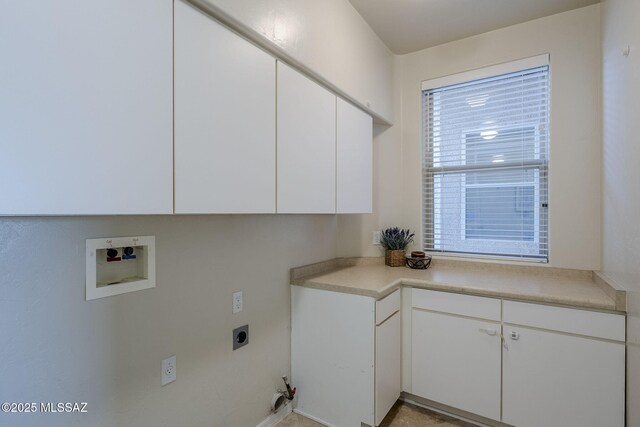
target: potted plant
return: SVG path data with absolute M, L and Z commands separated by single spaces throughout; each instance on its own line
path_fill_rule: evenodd
M 408 229 L 401 229 L 398 227 L 393 227 L 382 230 L 381 233 L 380 244 L 385 250 L 385 264 L 389 266 L 396 267 L 405 265 L 405 253 L 408 245 L 413 242 L 414 234 Z

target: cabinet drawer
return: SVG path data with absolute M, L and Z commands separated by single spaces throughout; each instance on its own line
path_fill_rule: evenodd
M 446 292 L 417 289 L 413 289 L 412 294 L 412 307 L 465 316 L 497 321 L 501 321 L 501 301 L 498 299 L 465 295 Z
M 380 300 L 376 301 L 376 325 L 380 324 L 394 313 L 400 310 L 400 288 L 391 294 L 387 296 Z
M 625 319 L 624 315 L 558 307 L 510 301 L 504 301 L 504 322 L 514 324 L 594 337 L 621 341 L 625 341 Z

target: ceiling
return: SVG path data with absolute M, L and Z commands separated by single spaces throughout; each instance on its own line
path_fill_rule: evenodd
M 408 53 L 504 27 L 597 3 L 600 0 L 348 0 L 388 47 L 396 54 Z

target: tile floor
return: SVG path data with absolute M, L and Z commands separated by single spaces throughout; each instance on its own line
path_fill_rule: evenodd
M 441 427 L 476 427 L 472 424 L 462 421 L 410 404 L 398 402 L 391 410 L 380 426 L 381 427 L 430 427 L 434 426 Z M 324 427 L 323 425 L 292 412 L 287 418 L 277 425 L 277 427 Z

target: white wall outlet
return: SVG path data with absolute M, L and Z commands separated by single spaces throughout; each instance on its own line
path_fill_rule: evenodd
M 380 231 L 373 231 L 372 244 L 375 245 L 380 245 L 381 233 Z
M 177 374 L 177 370 L 176 355 L 170 357 L 163 360 L 162 362 L 161 385 L 164 386 L 176 380 Z
M 240 291 L 233 293 L 233 297 L 232 310 L 233 314 L 240 313 L 243 309 L 243 295 L 241 291 Z

